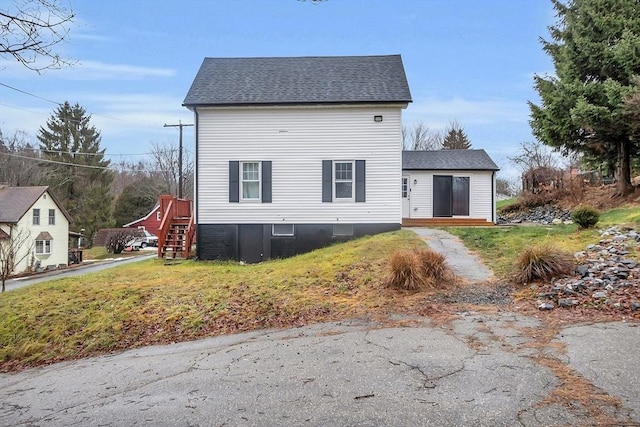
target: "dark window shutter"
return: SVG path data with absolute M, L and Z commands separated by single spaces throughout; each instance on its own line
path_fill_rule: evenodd
M 366 165 L 365 160 L 356 160 L 355 165 L 355 176 L 356 180 L 355 193 L 355 202 L 366 202 Z
M 262 203 L 272 203 L 272 161 L 262 161 Z
M 322 160 L 322 202 L 332 202 L 332 174 L 333 164 L 332 160 Z
M 239 202 L 239 161 L 229 161 L 229 203 Z

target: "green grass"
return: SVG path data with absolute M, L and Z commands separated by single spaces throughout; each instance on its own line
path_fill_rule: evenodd
M 640 226 L 640 207 L 631 207 L 629 208 L 619 208 L 610 210 L 605 212 L 601 212 L 600 221 L 597 226 L 625 225 L 633 227 L 637 227 Z
M 636 227 L 640 225 L 640 208 L 623 208 L 602 212 L 597 226 L 592 229 L 580 230 L 576 224 L 566 225 L 547 225 L 479 227 L 451 227 L 446 230 L 461 238 L 467 247 L 476 252 L 498 277 L 508 281 L 516 272 L 514 267 L 518 256 L 525 249 L 532 246 L 549 244 L 561 250 L 572 252 L 583 251 L 588 244 L 599 242 L 601 229 L 611 226 L 625 226 Z
M 152 259 L 74 278 L 60 279 L 4 293 L 0 297 L 0 371 L 158 343 L 167 343 L 265 327 L 290 326 L 317 320 L 368 315 L 376 311 L 402 311 L 407 298 L 384 286 L 389 255 L 398 249 L 420 246 L 424 243 L 411 232 L 400 231 L 355 240 L 291 258 L 252 265 L 241 265 L 230 262 L 187 262 L 166 266 L 162 260 Z
M 498 210 L 499 210 L 504 207 L 507 206 L 514 204 L 518 201 L 518 198 L 517 197 L 513 197 L 511 198 L 498 201 L 497 200 L 496 206 Z

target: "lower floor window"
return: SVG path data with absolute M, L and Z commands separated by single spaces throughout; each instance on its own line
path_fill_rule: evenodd
M 353 231 L 353 225 L 351 224 L 334 224 L 333 227 L 333 235 L 336 236 L 351 236 L 354 234 Z
M 272 227 L 272 235 L 275 236 L 294 236 L 294 225 L 292 224 L 273 224 Z
M 49 240 L 36 240 L 36 254 L 50 254 L 51 252 L 51 241 Z

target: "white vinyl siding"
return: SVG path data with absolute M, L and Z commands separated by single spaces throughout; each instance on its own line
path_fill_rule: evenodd
M 198 223 L 290 223 L 310 224 L 318 223 L 401 223 L 401 196 L 398 190 L 401 180 L 401 108 L 394 106 L 363 107 L 198 109 L 198 142 L 197 185 Z M 272 159 L 272 203 L 252 204 L 250 209 L 240 204 L 229 203 L 228 161 L 240 159 Z M 322 162 L 328 160 L 366 160 L 366 203 L 322 203 Z M 374 122 L 373 115 L 383 115 L 383 122 Z
M 493 214 L 494 211 L 492 171 L 405 171 L 405 173 L 410 173 L 409 184 L 411 187 L 411 196 L 409 212 L 412 218 L 433 218 L 433 175 L 448 175 L 456 177 L 469 177 L 469 215 L 464 217 L 473 218 L 483 218 L 490 222 L 494 221 Z

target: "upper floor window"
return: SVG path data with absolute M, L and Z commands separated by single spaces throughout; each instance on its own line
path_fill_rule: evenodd
M 345 201 L 366 202 L 366 160 L 322 160 L 322 202 Z
M 234 203 L 245 201 L 268 203 L 272 203 L 272 161 L 237 161 L 233 160 L 229 162 L 229 202 Z
M 353 200 L 353 179 L 354 165 L 353 161 L 336 161 L 334 164 L 334 200 Z
M 40 209 L 34 208 L 32 212 L 33 216 L 33 225 L 40 225 Z
M 261 170 L 260 166 L 260 162 L 241 162 L 241 200 L 247 200 L 260 201 L 260 183 L 261 185 L 260 174 Z
M 48 224 L 51 225 L 55 225 L 55 209 L 49 209 Z

